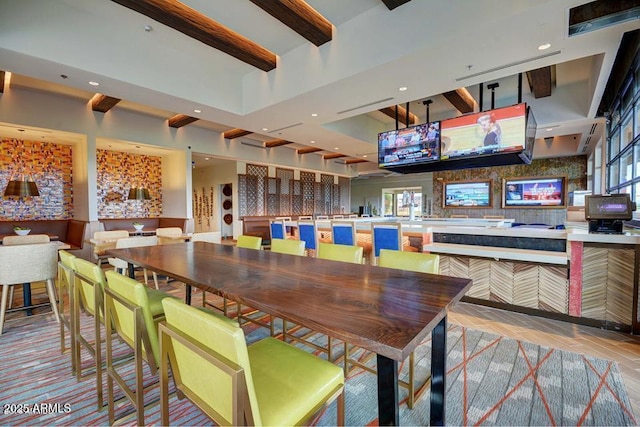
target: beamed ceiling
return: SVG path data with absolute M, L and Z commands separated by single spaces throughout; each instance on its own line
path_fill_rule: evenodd
M 596 115 L 624 33 L 639 30 L 638 18 L 600 27 L 597 23 L 620 12 L 634 14 L 640 7 L 638 0 L 588 2 L 572 0 L 539 1 L 467 0 L 432 1 L 416 0 L 192 0 L 180 2 L 175 0 L 64 0 L 48 1 L 0 2 L 0 94 L 7 91 L 4 71 L 12 71 L 10 85 L 80 98 L 90 102 L 92 110 L 107 115 L 111 109 L 124 108 L 164 118 L 170 128 L 197 126 L 221 132 L 232 144 L 248 140 L 270 150 L 290 150 L 354 166 L 361 174 L 376 170 L 377 134 L 386 130 L 464 114 L 525 101 L 532 107 L 538 123 L 537 138 L 542 141 L 533 157 L 588 154 L 604 132 L 604 120 Z M 89 80 L 102 83 L 98 94 L 86 85 Z M 2 136 L 10 136 L 16 127 L 0 126 Z M 204 148 L 201 155 L 224 157 L 224 153 L 207 152 Z M 547 50 L 537 50 L 544 43 L 551 44 Z

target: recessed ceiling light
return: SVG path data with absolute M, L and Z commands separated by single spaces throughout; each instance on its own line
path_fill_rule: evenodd
M 538 50 L 545 50 L 550 48 L 551 46 L 551 44 L 547 43 L 545 43 L 538 46 Z
M 554 128 L 546 128 L 546 131 L 550 131 Z
M 89 81 L 89 84 L 93 86 L 99 86 L 99 83 L 94 81 Z
M 268 131 L 268 128 L 262 128 L 262 131 Z
M 201 113 L 201 110 L 199 109 L 194 109 L 194 111 L 193 109 L 194 113 Z
M 367 157 L 366 153 L 364 156 L 363 154 L 363 158 L 366 158 Z
M 311 140 L 310 143 L 313 144 L 315 143 L 315 140 Z
M 408 88 L 406 86 L 402 86 L 401 88 L 400 86 L 398 90 L 401 91 L 406 91 Z
M 316 117 L 319 115 L 316 113 L 312 113 L 311 115 L 312 117 Z
M 339 150 L 339 147 L 335 147 L 335 150 Z
M 205 160 L 210 160 L 210 158 L 209 157 L 205 157 Z

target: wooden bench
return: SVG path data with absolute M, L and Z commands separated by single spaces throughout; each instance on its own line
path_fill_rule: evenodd
M 15 234 L 13 228 L 18 226 L 31 229 L 30 234 L 45 234 L 57 236 L 58 240 L 69 245 L 71 250 L 83 249 L 84 237 L 87 221 L 83 221 L 72 219 L 57 219 L 55 220 L 28 220 L 0 221 L 0 234 L 5 235 Z

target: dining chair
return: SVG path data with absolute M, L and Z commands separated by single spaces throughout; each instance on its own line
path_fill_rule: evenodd
M 382 249 L 387 249 L 403 251 L 417 252 L 419 250 L 411 246 L 403 244 L 402 224 L 395 222 L 374 222 L 372 225 L 372 241 L 373 251 L 372 262 L 375 264 Z
M 221 244 L 221 232 L 217 231 L 213 232 L 205 232 L 193 233 L 189 241 L 194 242 L 198 241 Z
M 454 218 L 468 218 L 468 215 L 460 214 L 453 214 L 449 217 Z
M 258 236 L 243 235 L 239 235 L 236 242 L 236 246 L 241 248 L 258 250 L 262 250 L 262 238 Z M 221 308 L 211 303 L 206 300 L 206 293 L 207 292 L 203 291 L 203 306 L 208 305 L 221 311 L 226 317 L 228 314 L 228 306 L 230 303 L 235 304 L 235 301 L 230 302 L 227 298 L 223 296 L 223 307 Z M 238 303 L 238 313 L 240 313 L 241 308 Z
M 503 219 L 505 218 L 504 215 L 483 215 L 483 219 Z
M 254 249 L 258 250 L 262 249 L 262 238 L 258 236 L 240 235 L 237 239 L 236 246 L 238 247 L 250 249 Z
M 313 220 L 313 216 L 311 215 L 305 215 L 301 216 L 298 216 L 298 220 Z
M 328 220 L 329 218 L 329 216 L 327 215 L 317 215 L 316 218 L 318 220 Z
M 272 315 L 264 313 L 258 310 L 252 310 L 244 314 L 239 307 L 237 319 L 240 325 L 248 323 L 253 323 L 259 326 L 269 329 L 271 337 L 275 335 L 275 329 L 274 318 Z M 271 252 L 291 255 L 304 256 L 305 254 L 305 242 L 300 240 L 280 239 L 272 239 L 271 244 Z M 262 320 L 266 316 L 268 316 L 268 323 Z
M 9 289 L 16 285 L 42 281 L 46 282 L 46 289 L 56 321 L 60 321 L 54 287 L 54 283 L 57 273 L 57 256 L 58 246 L 54 243 L 39 243 L 37 244 L 26 244 L 0 247 L 0 286 L 2 286 L 2 296 L 0 306 L 0 335 L 2 334 L 4 325 L 8 299 Z
M 75 268 L 74 280 L 75 278 L 72 313 L 74 339 L 73 358 L 76 363 L 75 373 L 77 381 L 81 381 L 83 377 L 83 370 L 81 353 L 83 348 L 89 353 L 94 362 L 91 368 L 95 370 L 96 381 L 97 405 L 99 411 L 103 409 L 102 350 L 101 325 L 104 325 L 104 296 L 105 278 L 102 268 L 98 265 L 77 257 L 74 262 Z M 89 338 L 84 336 L 80 325 L 81 317 L 81 310 L 93 319 L 93 336 Z
M 184 241 L 183 230 L 179 227 L 165 227 L 163 228 L 157 228 L 156 230 L 157 244 L 170 244 L 183 243 Z
M 76 365 L 75 354 L 75 333 L 74 324 L 75 320 L 73 316 L 75 285 L 75 264 L 76 256 L 65 250 L 58 250 L 59 259 L 58 266 L 58 309 L 60 324 L 60 336 L 61 354 L 67 350 L 66 345 L 66 333 L 65 329 L 69 331 L 70 342 L 69 347 L 71 358 L 72 371 L 75 376 Z M 65 294 L 67 302 L 65 304 Z
M 345 217 L 345 215 L 341 214 L 335 214 L 337 215 L 332 215 L 331 219 L 344 219 Z
M 380 249 L 379 267 L 383 267 L 424 273 L 439 274 L 439 256 L 435 254 L 402 251 L 386 249 Z M 408 381 L 398 379 L 398 384 L 404 387 L 408 390 L 407 406 L 412 410 L 415 402 L 426 389 L 429 382 L 429 377 L 417 391 L 415 385 L 415 355 L 413 351 L 409 356 L 408 373 Z M 345 346 L 345 376 L 348 372 L 348 365 L 356 366 L 364 370 L 376 374 L 376 369 L 349 357 L 350 350 L 348 345 Z M 365 357 L 360 360 L 368 360 Z
M 154 246 L 158 244 L 158 236 L 140 236 L 138 237 L 129 237 L 118 239 L 116 243 L 115 249 L 139 247 Z M 109 257 L 108 260 L 109 264 L 113 266 L 115 271 L 119 271 L 122 274 L 128 274 L 128 262 L 119 258 Z M 159 289 L 158 281 L 156 272 L 152 271 L 152 275 L 156 290 Z M 144 283 L 148 284 L 148 273 L 146 268 L 143 268 Z M 138 266 L 134 266 L 136 269 Z
M 216 314 L 192 307 L 176 300 L 164 300 L 163 304 L 167 320 L 159 325 L 160 339 L 161 425 L 169 425 L 169 364 L 176 389 L 196 405 L 218 425 L 299 425 L 307 423 L 317 412 L 337 400 L 337 425 L 344 425 L 344 376 L 341 368 L 300 349 L 271 337 L 266 338 L 247 346 L 243 329 L 235 322 Z
M 363 247 L 363 257 L 367 258 L 371 255 L 372 247 L 371 243 L 359 240 L 356 229 L 356 222 L 348 220 L 340 220 L 336 221 L 331 221 L 332 239 L 332 243 L 343 245 L 351 245 Z
M 107 271 L 104 293 L 104 298 L 106 338 L 106 353 L 108 404 L 108 414 L 109 424 L 113 426 L 115 419 L 114 381 L 124 393 L 126 397 L 134 407 L 138 426 L 146 425 L 144 417 L 145 405 L 144 392 L 157 384 L 156 382 L 145 389 L 143 374 L 143 361 L 147 365 L 153 376 L 157 374 L 160 357 L 157 324 L 164 319 L 163 299 L 176 299 L 167 294 L 147 287 L 131 278 L 112 271 Z M 122 375 L 130 368 L 122 363 L 115 365 L 113 338 L 114 332 L 120 339 L 124 343 L 134 351 L 135 377 L 135 387 L 130 388 Z
M 107 261 L 109 256 L 105 252 L 109 249 L 115 249 L 117 240 L 121 238 L 129 238 L 129 231 L 125 230 L 112 230 L 110 231 L 95 231 L 93 237 L 93 256 L 97 264 L 101 265 L 103 261 Z
M 33 244 L 50 243 L 50 237 L 45 234 L 30 234 L 28 235 L 12 235 L 4 236 L 2 240 L 2 245 L 5 246 L 22 245 Z M 10 290 L 9 301 L 8 305 L 9 309 L 13 308 L 14 295 L 15 287 L 12 286 Z M 28 286 L 28 289 L 26 291 L 29 295 L 31 292 L 31 283 L 26 283 L 22 286 Z
M 356 219 L 358 218 L 358 214 L 349 214 L 348 217 L 350 219 Z
M 359 246 L 352 246 L 327 243 L 319 243 L 317 258 L 329 260 L 361 264 L 363 260 L 363 248 Z
M 298 219 L 298 233 L 300 240 L 304 242 L 306 251 L 308 256 L 315 255 L 320 240 L 318 231 L 317 222 L 313 220 L 304 220 Z

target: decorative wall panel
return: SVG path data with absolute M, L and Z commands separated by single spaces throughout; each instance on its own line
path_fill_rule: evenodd
M 98 218 L 104 218 L 158 217 L 162 215 L 162 157 L 141 155 L 99 149 L 96 151 L 97 159 L 98 208 Z M 149 190 L 151 200 L 127 200 L 130 187 L 143 187 Z
M 24 141 L 16 139 L 4 138 L 0 140 L 0 194 L 3 198 L 0 210 L 0 220 L 27 220 L 68 219 L 73 218 L 73 199 L 72 150 L 71 146 L 48 142 L 30 141 Z M 22 174 L 28 174 L 36 182 L 40 196 L 21 198 L 12 196 L 4 197 L 2 195 L 9 181 L 13 178 L 19 179 Z
M 276 168 L 276 177 L 279 181 L 278 191 L 279 189 L 279 210 L 278 215 L 293 215 L 292 198 L 292 188 L 294 180 L 294 170 L 288 169 Z

